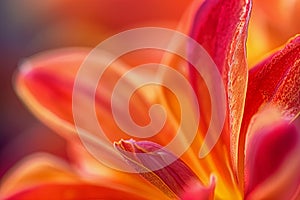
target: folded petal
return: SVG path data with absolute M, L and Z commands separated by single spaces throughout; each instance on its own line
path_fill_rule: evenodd
M 250 130 L 251 136 L 248 138 L 245 161 L 245 195 L 246 199 L 291 199 L 296 193 L 300 183 L 300 175 L 299 171 L 300 163 L 299 155 L 300 151 L 300 138 L 299 131 L 294 125 L 282 120 L 280 121 L 274 118 L 272 123 L 265 121 L 264 123 L 270 125 L 261 126 L 262 124 L 259 119 L 263 121 L 265 120 L 260 117 L 265 117 L 271 112 L 267 112 L 255 118 Z
M 115 147 L 122 155 L 128 163 L 130 165 L 141 175 L 146 179 L 165 193 L 168 197 L 174 198 L 180 195 L 187 188 L 192 181 L 197 183 L 198 178 L 185 163 L 170 152 L 166 150 L 161 146 L 155 143 L 146 141 L 135 142 L 134 140 L 128 140 L 126 141 L 122 140 L 116 144 L 115 142 Z
M 248 70 L 246 62 L 246 54 L 245 45 L 247 34 L 247 29 L 251 7 L 251 1 L 229 1 L 216 0 L 212 1 L 205 1 L 196 14 L 195 17 L 190 36 L 202 45 L 212 58 L 216 64 L 223 78 L 224 83 L 227 96 L 227 104 L 228 122 L 225 127 L 229 129 L 230 135 L 226 134 L 223 139 L 225 143 L 230 143 L 230 153 L 235 171 L 238 167 L 238 149 L 239 133 L 242 120 L 247 84 L 247 76 Z M 204 103 L 200 109 L 204 110 L 207 124 L 211 116 L 206 113 L 210 113 L 209 101 L 210 95 L 205 93 L 205 84 L 193 68 L 190 69 L 190 77 L 198 94 L 199 102 L 204 101 Z M 192 49 L 190 54 L 193 54 Z
M 88 197 L 98 199 L 104 198 L 119 199 L 123 198 L 144 199 L 158 198 L 162 193 L 151 187 L 141 179 L 137 178 L 111 170 L 103 168 L 101 172 L 102 174 L 97 178 L 91 179 L 88 177 L 83 176 L 65 162 L 52 156 L 45 154 L 36 154 L 26 159 L 17 166 L 11 172 L 6 175 L 1 184 L 0 190 L 1 198 L 16 199 L 61 199 L 65 198 L 80 199 Z

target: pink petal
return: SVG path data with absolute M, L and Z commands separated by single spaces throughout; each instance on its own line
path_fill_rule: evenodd
M 295 193 L 300 183 L 300 172 L 299 174 L 300 162 L 299 156 L 300 150 L 300 137 L 299 132 L 294 125 L 290 125 L 285 120 L 280 122 L 260 129 L 255 132 L 249 141 L 247 148 L 245 162 L 245 194 L 247 199 L 290 199 Z
M 122 140 L 118 143 L 114 143 L 116 148 L 130 165 L 135 168 L 137 172 L 150 182 L 161 190 L 170 197 L 174 198 L 183 193 L 187 186 L 188 187 L 191 182 L 198 182 L 198 178 L 190 168 L 180 159 L 176 157 L 170 152 L 166 150 L 161 146 L 155 143 L 146 141 L 135 142 L 134 140 L 128 140 L 126 141 Z
M 198 183 L 194 183 L 190 185 L 190 186 L 187 190 L 181 197 L 182 200 L 213 200 L 214 198 L 215 181 L 216 181 L 214 177 L 213 178 L 212 176 L 210 185 L 208 187 L 204 187 L 204 186 Z

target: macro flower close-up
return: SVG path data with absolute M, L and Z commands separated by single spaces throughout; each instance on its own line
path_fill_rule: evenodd
M 296 19 L 300 10 L 299 1 L 238 0 L 170 1 L 154 1 L 143 4 L 133 1 L 125 5 L 120 0 L 98 2 L 94 0 L 70 2 L 66 1 L 45 1 L 46 5 L 30 0 L 27 5 L 35 4 L 46 10 L 29 9 L 25 15 L 37 23 L 51 21 L 31 44 L 36 50 L 34 55 L 18 60 L 19 66 L 13 77 L 15 92 L 26 108 L 42 123 L 50 129 L 37 130 L 17 143 L 32 148 L 37 142 L 46 149 L 56 147 L 55 154 L 48 151 L 35 151 L 17 160 L 0 179 L 0 199 L 14 200 L 57 199 L 137 199 L 230 200 L 234 199 L 261 200 L 300 200 L 300 57 L 300 24 Z M 49 135 L 54 134 L 64 145 L 54 142 Z M 47 15 L 47 8 L 57 11 L 58 15 Z M 10 149 L 18 152 L 19 145 L 11 145 Z M 0 157 L 5 161 L 10 155 Z M 18 10 L 12 2 L 10 7 Z

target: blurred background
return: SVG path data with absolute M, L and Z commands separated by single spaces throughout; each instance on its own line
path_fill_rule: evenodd
M 192 1 L 188 0 L 154 0 L 148 1 L 130 0 L 44 0 L 0 0 L 0 7 L 0 96 L 0 177 L 17 161 L 26 155 L 38 151 L 46 151 L 66 158 L 65 141 L 45 127 L 34 118 L 18 98 L 13 87 L 13 76 L 22 60 L 37 53 L 56 48 L 76 46 L 85 46 L 94 47 L 104 39 L 114 34 L 127 29 L 145 26 L 156 26 L 172 28 L 176 28 L 177 24 L 181 17 Z M 291 37 L 300 31 L 300 5 L 299 0 L 288 1 L 280 0 L 255 0 L 249 30 L 248 52 L 250 66 L 272 49 L 285 43 Z
M 136 27 L 147 26 L 159 26 L 175 28 L 181 16 L 191 1 L 179 1 L 168 0 L 162 1 L 158 0 L 146 1 L 133 0 L 129 1 L 117 0 L 47 0 L 41 1 L 37 0 L 0 0 L 0 25 L 1 29 L 0 34 L 0 96 L 0 177 L 16 162 L 28 154 L 39 151 L 46 151 L 66 158 L 65 145 L 65 141 L 57 135 L 53 133 L 34 118 L 18 98 L 14 90 L 13 79 L 14 74 L 22 60 L 39 52 L 57 48 L 77 46 L 83 46 L 94 47 L 104 39 L 120 31 Z

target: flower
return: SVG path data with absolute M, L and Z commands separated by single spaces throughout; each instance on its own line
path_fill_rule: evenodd
M 120 62 L 115 62 L 102 78 L 96 92 L 95 108 L 98 119 L 110 140 L 115 141 L 114 146 L 124 159 L 139 174 L 120 172 L 101 164 L 85 150 L 78 136 L 72 108 L 73 87 L 81 64 L 89 53 L 90 49 L 76 48 L 40 54 L 24 62 L 16 79 L 17 90 L 19 95 L 38 118 L 55 130 L 69 141 L 71 154 L 74 161 L 71 165 L 49 155 L 36 155 L 25 161 L 4 180 L 0 190 L 2 197 L 10 199 L 31 199 L 35 198 L 52 199 L 80 199 L 85 198 L 108 199 L 168 199 L 172 198 L 193 199 L 295 199 L 299 198 L 300 175 L 298 171 L 300 164 L 299 154 L 300 148 L 300 136 L 297 127 L 292 121 L 299 115 L 300 103 L 300 64 L 300 37 L 296 36 L 280 49 L 248 71 L 246 56 L 246 39 L 252 1 L 212 0 L 203 2 L 198 8 L 197 1 L 190 10 L 191 14 L 184 17 L 179 28 L 204 47 L 215 63 L 221 75 L 226 93 L 226 118 L 224 128 L 218 141 L 206 157 L 198 158 L 198 149 L 205 140 L 205 132 L 210 127 L 208 123 L 212 114 L 209 96 L 204 80 L 198 75 L 191 64 L 183 64 L 178 56 L 149 51 L 138 53 L 138 59 L 132 55 L 125 55 Z M 180 122 L 180 106 L 171 92 L 166 89 L 157 90 L 155 86 L 143 88 L 132 95 L 129 105 L 132 117 L 139 125 L 147 124 L 149 119 L 140 116 L 147 116 L 150 105 L 160 103 L 166 106 L 166 111 L 170 115 L 161 131 L 149 141 L 134 139 L 120 140 L 127 137 L 113 120 L 110 98 L 115 84 L 131 67 L 149 60 L 159 62 L 164 55 L 163 61 L 181 73 L 189 81 L 196 93 L 199 104 L 201 116 L 196 137 L 188 150 L 180 157 L 163 148 L 175 135 Z M 85 131 L 91 134 L 91 138 L 99 139 L 100 145 L 94 140 L 98 152 L 107 155 L 106 159 L 113 159 L 107 146 L 97 137 L 93 123 L 86 117 L 90 115 L 88 109 L 91 97 L 87 92 L 90 87 L 89 82 L 94 72 L 92 67 L 87 76 L 80 80 L 79 96 L 81 104 L 75 108 L 81 111 L 80 119 L 87 127 Z M 140 74 L 125 80 L 125 85 L 135 84 L 135 79 L 144 79 L 158 72 L 149 70 L 149 73 Z M 178 149 L 186 142 L 183 134 L 182 144 L 178 144 Z M 186 47 L 191 55 L 194 53 L 190 47 Z M 124 102 L 122 94 L 118 102 Z M 190 100 L 188 95 L 186 101 Z

